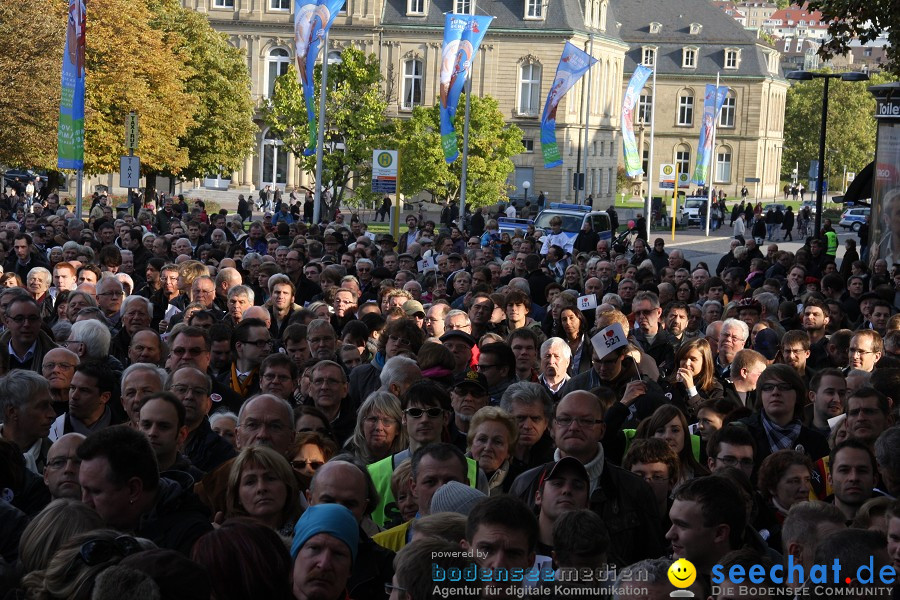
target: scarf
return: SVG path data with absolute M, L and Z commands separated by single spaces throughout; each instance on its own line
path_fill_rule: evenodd
M 798 418 L 793 420 L 785 426 L 781 426 L 771 421 L 763 411 L 761 419 L 769 442 L 771 451 L 775 452 L 779 450 L 792 448 L 800 434 L 801 426 L 801 422 Z

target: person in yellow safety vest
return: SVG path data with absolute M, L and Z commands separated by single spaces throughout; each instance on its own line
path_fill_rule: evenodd
M 834 258 L 836 254 L 838 246 L 838 237 L 832 226 L 831 219 L 825 219 L 823 226 L 823 232 L 826 242 L 826 254 Z
M 451 403 L 449 394 L 443 387 L 429 380 L 422 380 L 413 384 L 404 396 L 402 405 L 403 413 L 401 426 L 406 429 L 409 441 L 409 448 L 372 464 L 367 467 L 379 496 L 379 502 L 374 508 L 371 515 L 372 520 L 381 527 L 392 527 L 401 523 L 400 510 L 390 486 L 392 472 L 404 461 L 412 457 L 417 450 L 429 444 L 440 442 L 451 417 Z M 487 478 L 473 459 L 467 458 L 469 484 L 486 493 L 488 489 Z

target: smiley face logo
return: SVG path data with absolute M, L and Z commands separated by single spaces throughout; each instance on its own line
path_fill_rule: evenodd
M 693 564 L 688 560 L 681 558 L 672 563 L 668 570 L 668 577 L 671 584 L 677 588 L 686 588 L 692 585 L 696 578 L 697 573 Z

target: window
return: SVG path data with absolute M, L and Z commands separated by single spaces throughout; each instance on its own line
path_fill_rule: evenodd
M 694 100 L 693 93 L 690 91 L 685 91 L 679 96 L 678 117 L 677 125 L 682 126 L 693 126 Z
M 649 174 L 649 149 L 645 147 L 642 152 L 642 169 L 645 175 Z
M 457 14 L 473 14 L 473 0 L 455 0 L 454 5 L 454 12 Z
M 592 150 L 593 156 L 597 156 L 598 154 L 598 145 L 597 141 L 592 141 Z
M 291 6 L 291 0 L 270 0 L 270 10 L 290 10 Z
M 636 122 L 649 124 L 651 120 L 652 106 L 652 95 L 647 92 L 642 92 L 639 97 L 637 116 Z
M 873 53 L 871 48 L 865 48 L 864 51 L 864 56 L 869 57 L 871 57 Z
M 662 24 L 658 22 L 651 22 L 649 25 L 649 33 L 654 34 L 658 34 L 661 32 Z
M 683 68 L 696 68 L 697 58 L 697 48 L 683 48 Z
M 425 0 L 408 0 L 407 9 L 407 15 L 425 15 Z
M 687 146 L 683 145 L 678 147 L 675 158 L 676 166 L 679 174 L 690 173 L 691 165 L 691 154 L 690 150 Z
M 417 59 L 405 60 L 404 66 L 403 95 L 402 108 L 409 110 L 423 103 L 423 74 L 424 70 L 422 61 Z
M 534 138 L 523 138 L 522 143 L 524 148 L 524 152 L 529 153 L 534 153 Z
M 731 151 L 729 147 L 726 146 L 719 149 L 716 154 L 715 182 L 726 183 L 731 182 Z
M 267 92 L 266 97 L 272 97 L 274 91 L 275 83 L 278 77 L 287 73 L 290 62 L 290 57 L 287 50 L 280 48 L 274 48 L 268 53 L 267 60 Z
M 719 127 L 732 128 L 735 126 L 736 99 L 731 91 L 729 92 L 726 97 L 723 103 L 719 119 Z
M 642 65 L 650 67 L 654 66 L 655 60 L 656 48 L 652 47 L 644 47 L 642 50 Z
M 540 102 L 540 83 L 542 71 L 541 65 L 536 63 L 527 63 L 520 66 L 519 101 L 519 114 L 523 116 L 536 116 L 539 114 Z
M 526 0 L 526 10 L 525 19 L 543 19 L 543 0 Z
M 725 65 L 724 65 L 726 69 L 737 69 L 739 61 L 739 51 L 735 49 L 726 49 L 725 52 Z
M 690 26 L 690 34 L 693 35 L 698 35 L 702 32 L 703 25 L 699 23 L 691 23 Z
M 213 6 L 216 8 L 234 8 L 234 0 L 214 0 Z

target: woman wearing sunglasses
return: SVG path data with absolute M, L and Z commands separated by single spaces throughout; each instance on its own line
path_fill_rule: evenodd
M 829 454 L 829 447 L 825 437 L 802 424 L 804 400 L 806 396 L 806 386 L 796 371 L 790 366 L 783 364 L 769 365 L 759 377 L 756 388 L 760 403 L 755 414 L 742 420 L 748 427 L 756 442 L 755 461 L 758 467 L 768 455 L 783 449 L 800 449 L 814 461 Z
M 291 466 L 299 486 L 300 493 L 304 493 L 308 488 L 311 480 L 316 470 L 335 455 L 337 451 L 337 446 L 330 438 L 318 432 L 309 432 L 305 433 L 299 433 L 294 445 L 295 450 L 290 453 L 291 458 Z
M 263 446 L 255 446 L 244 449 L 233 462 L 229 476 L 226 501 L 226 517 L 248 517 L 286 536 L 291 535 L 294 524 L 300 512 L 298 483 L 290 464 L 273 449 Z

